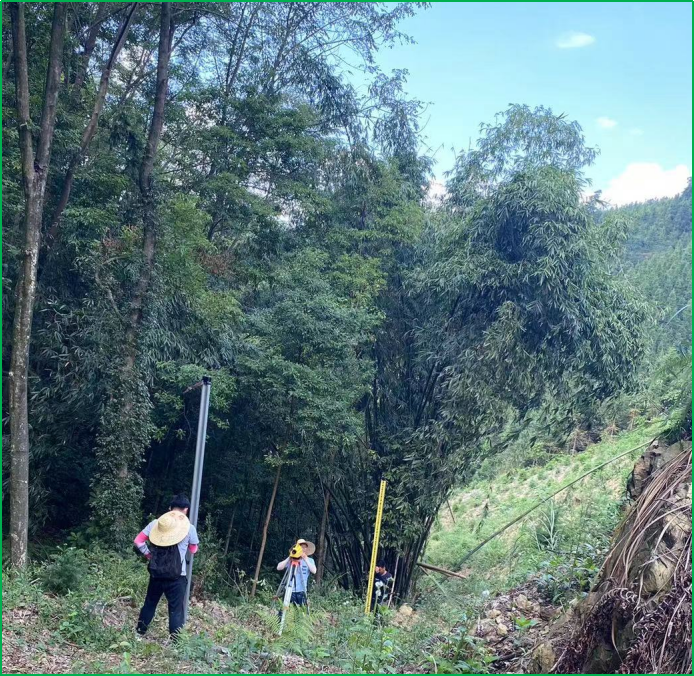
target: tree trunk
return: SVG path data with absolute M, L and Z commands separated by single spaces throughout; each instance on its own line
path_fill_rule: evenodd
M 257 524 L 252 529 L 251 534 L 250 543 L 247 550 L 248 555 L 250 556 L 254 550 L 254 546 L 257 533 L 261 529 L 263 521 L 263 516 L 265 512 L 267 503 L 266 498 L 267 490 L 261 498 L 258 514 Z
M 419 537 L 410 542 L 401 559 L 401 573 L 395 583 L 395 591 L 400 599 L 404 599 L 408 597 L 412 587 L 413 577 L 417 562 L 421 556 L 425 546 L 438 509 L 437 509 L 434 515 L 427 518 Z
M 394 589 L 397 582 L 398 575 L 398 571 L 400 559 L 400 554 L 398 553 L 395 564 L 393 574 L 393 588 L 389 597 L 388 603 L 388 607 L 391 607 L 393 600 L 394 602 L 395 593 Z
M 50 247 L 55 239 L 61 218 L 69 200 L 75 173 L 96 133 L 100 116 L 102 112 L 108 91 L 111 73 L 129 32 L 138 3 L 132 3 L 120 27 L 108 60 L 103 68 L 97 95 L 90 118 L 84 130 L 79 148 L 75 152 L 69 164 L 64 180 L 60 197 L 47 233 L 46 246 Z
M 316 582 L 319 586 L 322 583 L 324 574 L 324 569 L 326 558 L 326 536 L 329 510 L 330 500 L 330 492 L 326 488 L 324 499 L 324 506 L 318 541 L 318 560 L 316 576 Z
M 89 65 L 96 43 L 101 26 L 106 16 L 107 3 L 98 3 L 95 18 L 89 30 L 73 85 L 72 96 L 77 97 L 84 82 Z
M 248 504 L 249 504 L 249 508 L 247 512 L 245 520 L 242 521 L 243 524 L 249 524 L 255 503 L 255 499 L 251 499 Z M 241 528 L 238 528 L 234 540 L 234 551 L 238 550 L 238 546 L 240 539 L 241 532 Z
M 143 208 L 143 265 L 132 299 L 128 328 L 125 336 L 126 356 L 125 367 L 128 372 L 134 368 L 137 355 L 137 337 L 141 323 L 145 298 L 150 286 L 156 246 L 157 215 L 153 185 L 153 170 L 164 122 L 164 116 L 169 76 L 169 66 L 173 41 L 174 26 L 171 19 L 172 11 L 170 3 L 164 2 L 161 6 L 161 17 L 154 108 L 145 150 L 140 168 L 138 181 Z
M 91 503 L 98 520 L 109 527 L 109 543 L 115 547 L 124 547 L 131 537 L 129 531 L 136 527 L 142 499 L 142 480 L 136 471 L 151 437 L 151 403 L 148 390 L 136 367 L 139 350 L 139 338 L 145 301 L 150 288 L 156 249 L 157 213 L 153 182 L 153 170 L 163 127 L 174 30 L 171 4 L 165 2 L 160 5 L 161 15 L 154 106 L 145 149 L 140 168 L 138 180 L 142 209 L 143 231 L 142 265 L 130 301 L 130 309 L 122 342 L 123 350 L 120 367 L 114 377 L 116 382 L 102 416 L 96 451 L 97 470 L 92 489 Z
M 28 371 L 33 310 L 36 296 L 38 256 L 40 246 L 42 214 L 54 132 L 62 62 L 65 25 L 65 4 L 55 2 L 50 42 L 48 68 L 37 151 L 34 157 L 31 130 L 28 69 L 24 7 L 18 3 L 10 3 L 12 24 L 20 147 L 25 200 L 24 211 L 25 242 L 20 275 L 17 285 L 9 377 L 10 385 L 10 521 L 11 565 L 23 568 L 27 562 L 29 506 L 29 431 L 28 408 Z
M 451 518 L 453 524 L 455 525 L 456 523 L 454 514 L 449 500 L 446 500 L 446 504 Z
M 267 510 L 266 516 L 263 528 L 261 544 L 256 565 L 250 597 L 253 598 L 255 595 L 265 547 L 267 539 L 267 534 L 275 499 L 277 492 L 281 469 L 281 463 L 277 468 L 275 479 L 269 504 Z
M 230 542 L 234 524 L 237 507 L 235 504 L 231 516 L 229 523 L 226 536 L 224 550 L 224 556 L 226 557 L 228 553 L 229 549 Z
M 416 566 L 417 565 L 426 570 L 434 571 L 449 577 L 453 577 L 465 580 L 467 579 L 467 576 L 459 573 L 448 570 L 443 568 L 420 562 L 417 562 Z

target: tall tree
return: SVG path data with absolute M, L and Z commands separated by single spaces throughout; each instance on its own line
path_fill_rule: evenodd
M 41 238 L 42 217 L 54 135 L 63 56 L 66 6 L 62 3 L 55 3 L 52 23 L 44 98 L 35 151 L 32 135 L 26 29 L 24 5 L 17 3 L 11 3 L 17 110 L 24 195 L 24 236 L 23 259 L 16 294 L 10 373 L 11 456 L 10 483 L 11 503 L 11 561 L 14 566 L 22 567 L 26 566 L 29 516 L 29 447 L 28 374 L 31 336 Z
M 136 372 L 139 349 L 140 332 L 146 299 L 149 292 L 154 268 L 158 228 L 158 218 L 154 178 L 154 169 L 164 124 L 175 25 L 172 19 L 173 8 L 170 3 L 161 3 L 156 78 L 151 120 L 138 174 L 142 236 L 141 260 L 125 321 L 121 362 L 114 376 L 116 382 L 102 417 L 100 434 L 97 440 L 97 473 L 94 479 L 92 503 L 99 520 L 106 520 L 112 524 L 112 536 L 114 543 L 121 544 L 127 541 L 137 524 L 142 496 L 142 483 L 138 472 L 143 453 L 151 435 L 149 395 L 140 375 Z
M 118 30 L 109 56 L 103 67 L 97 93 L 91 114 L 84 129 L 79 146 L 73 154 L 64 177 L 59 199 L 47 231 L 47 239 L 49 246 L 56 237 L 61 218 L 68 204 L 78 166 L 84 159 L 86 153 L 96 133 L 98 125 L 105 103 L 108 92 L 111 76 L 119 55 L 125 44 L 134 18 L 138 3 L 131 3 Z M 83 58 L 88 60 L 93 50 L 97 32 L 103 12 L 103 5 L 99 5 L 97 12 L 95 24 L 90 31 Z M 87 67 L 85 63 L 80 69 L 74 85 L 74 90 L 78 90 L 84 80 L 84 73 Z
M 604 246 L 605 239 L 618 244 L 623 222 L 594 223 L 590 206 L 582 203 L 582 167 L 594 154 L 583 147 L 580 128 L 545 109 L 535 111 L 513 107 L 497 126 L 487 128 L 476 150 L 462 155 L 451 188 L 450 209 L 437 214 L 422 240 L 419 263 L 400 290 L 394 284 L 389 291 L 395 299 L 377 347 L 379 371 L 367 414 L 372 447 L 378 452 L 383 470 L 391 480 L 389 500 L 398 512 L 399 532 L 391 544 L 393 555 L 400 549 L 402 569 L 398 584 L 403 596 L 408 592 L 414 565 L 423 550 L 430 528 L 450 489 L 473 469 L 480 438 L 496 429 L 510 405 L 522 411 L 539 404 L 545 392 L 558 393 L 573 375 L 599 399 L 622 387 L 640 353 L 641 307 L 632 302 L 629 288 L 610 274 L 616 251 Z M 388 527 L 384 541 L 388 547 Z

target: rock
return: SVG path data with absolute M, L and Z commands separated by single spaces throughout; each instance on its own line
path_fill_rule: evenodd
M 550 673 L 556 661 L 556 655 L 554 649 L 550 643 L 546 642 L 538 645 L 532 652 L 530 663 L 530 673 L 546 674 Z
M 415 620 L 415 613 L 411 606 L 407 604 L 403 604 L 399 609 L 393 621 L 393 623 L 399 626 L 408 626 L 412 624 Z
M 619 655 L 612 646 L 604 642 L 595 647 L 590 654 L 584 667 L 584 673 L 594 674 L 603 673 L 615 673 L 619 666 L 621 661 Z
M 504 619 L 504 618 L 500 613 L 495 619 L 497 624 L 500 625 L 503 623 Z
M 644 570 L 643 579 L 643 591 L 649 595 L 653 595 L 668 587 L 670 581 L 674 572 L 674 565 L 663 562 L 660 558 L 649 564 Z
M 545 607 L 540 607 L 538 613 L 541 619 L 545 621 L 549 621 L 553 619 L 557 615 L 558 611 L 556 608 L 549 606 L 543 606 Z
M 483 619 L 478 622 L 477 628 L 476 632 L 478 636 L 486 636 L 492 633 L 495 629 L 495 621 L 487 619 Z
M 487 618 L 491 619 L 495 619 L 501 615 L 501 611 L 497 610 L 499 609 L 492 608 L 492 609 L 487 610 L 485 614 Z
M 627 484 L 627 489 L 629 496 L 632 500 L 636 500 L 641 494 L 647 479 L 660 469 L 684 450 L 691 447 L 691 442 L 677 443 L 665 448 L 660 448 L 657 440 L 645 451 L 636 463 Z
M 507 626 L 503 623 L 499 623 L 496 629 L 497 634 L 500 636 L 504 636 L 508 635 L 509 630 Z
M 515 597 L 514 602 L 515 606 L 521 610 L 527 610 L 533 606 L 528 600 L 527 596 L 523 594 L 519 594 L 519 595 Z

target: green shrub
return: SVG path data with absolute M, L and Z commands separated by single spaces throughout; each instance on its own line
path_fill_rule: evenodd
M 462 625 L 454 630 L 446 640 L 445 647 L 443 654 L 439 656 L 432 654 L 427 655 L 427 661 L 431 664 L 433 673 L 440 674 L 485 674 L 489 672 L 489 667 L 493 659 L 485 647 L 483 640 L 469 634 L 467 625 Z
M 88 564 L 84 551 L 70 547 L 65 548 L 59 548 L 57 552 L 50 557 L 49 561 L 40 568 L 38 577 L 43 587 L 47 592 L 62 596 L 80 591 L 84 587 L 89 570 Z
M 599 571 L 601 556 L 595 548 L 585 543 L 574 556 L 568 559 L 557 558 L 541 563 L 542 572 L 537 582 L 538 590 L 545 600 L 553 604 L 570 601 L 578 594 L 583 594 L 589 591 L 595 576 Z
M 539 512 L 534 529 L 534 535 L 537 548 L 540 551 L 546 550 L 555 551 L 558 549 L 561 539 L 560 516 L 560 510 L 553 499 L 548 501 L 544 507 Z

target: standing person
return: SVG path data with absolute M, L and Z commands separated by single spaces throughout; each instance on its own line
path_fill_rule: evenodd
M 377 605 L 387 604 L 391 594 L 394 580 L 393 576 L 388 571 L 384 561 L 379 560 L 375 568 L 374 587 L 374 600 L 373 605 L 375 609 Z
M 315 545 L 303 539 L 299 539 L 296 544 L 300 546 L 302 550 L 300 562 L 297 567 L 294 583 L 294 589 L 291 598 L 291 603 L 297 606 L 303 606 L 307 604 L 307 590 L 309 575 L 316 573 L 316 566 L 314 560 L 310 557 L 315 551 Z M 277 564 L 277 571 L 284 571 L 290 563 L 292 557 L 288 557 Z
M 150 578 L 144 604 L 140 612 L 136 629 L 138 634 L 144 635 L 153 619 L 162 594 L 167 598 L 170 636 L 174 639 L 184 623 L 184 600 L 187 583 L 186 570 L 186 552 L 193 554 L 198 550 L 199 539 L 195 528 L 189 521 L 187 516 L 191 503 L 185 495 L 179 494 L 172 499 L 168 512 L 150 523 L 134 539 L 135 546 L 149 561 L 148 567 Z

